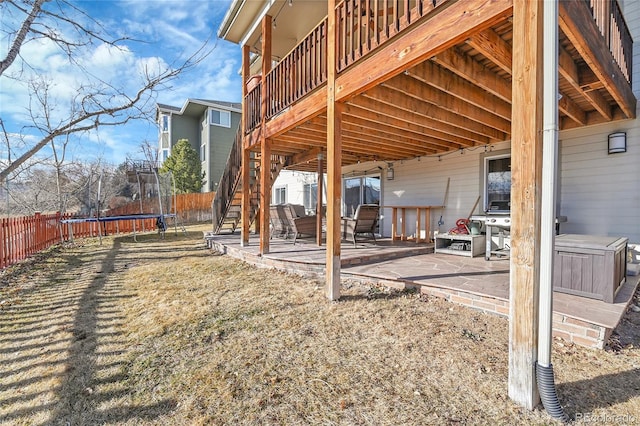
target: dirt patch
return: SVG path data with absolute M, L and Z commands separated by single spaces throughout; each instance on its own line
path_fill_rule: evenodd
M 270 270 L 261 270 L 205 249 L 201 233 L 194 230 L 186 236 L 171 234 L 163 241 L 154 234 L 139 236 L 137 244 L 130 237 L 106 238 L 101 246 L 89 239 L 81 246 L 66 247 L 11 276 L 0 290 L 0 403 L 0 421 L 6 424 L 305 424 L 553 424 L 544 410 L 524 411 L 507 397 L 508 321 L 415 293 L 358 284 L 344 285 L 340 302 L 327 302 L 322 283 Z M 620 327 L 617 347 L 607 351 L 590 350 L 554 340 L 553 359 L 560 399 L 570 416 L 633 416 L 640 422 L 640 347 L 638 317 L 630 311 Z

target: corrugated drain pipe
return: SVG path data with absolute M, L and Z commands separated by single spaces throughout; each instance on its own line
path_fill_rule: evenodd
M 558 85 L 558 11 L 557 0 L 545 0 L 543 15 L 543 87 L 543 156 L 541 202 L 541 225 L 539 319 L 538 358 L 536 365 L 536 377 L 539 393 L 544 407 L 551 416 L 564 422 L 568 422 L 568 417 L 563 410 L 558 399 L 554 379 L 553 367 L 551 363 L 553 275 L 553 253 L 556 210 L 556 182 L 558 131 L 558 102 L 559 98 Z

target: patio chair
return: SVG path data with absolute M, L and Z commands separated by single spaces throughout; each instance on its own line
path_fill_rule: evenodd
M 285 214 L 285 205 L 270 205 L 270 216 L 271 232 L 270 239 L 274 236 L 286 238 L 290 232 L 287 218 Z
M 284 212 L 290 234 L 293 233 L 293 243 L 295 244 L 298 237 L 302 235 L 312 236 L 316 236 L 316 215 L 305 215 L 304 207 L 300 205 L 284 205 Z
M 377 204 L 360 204 L 357 208 L 353 218 L 343 218 L 342 221 L 344 238 L 352 241 L 355 248 L 356 244 L 356 234 L 369 234 L 373 237 L 374 243 L 377 243 L 375 236 L 375 231 L 378 223 L 379 207 Z

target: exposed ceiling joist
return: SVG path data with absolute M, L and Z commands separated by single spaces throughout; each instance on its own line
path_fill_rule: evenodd
M 499 36 L 496 32 L 491 29 L 487 29 L 469 37 L 466 42 L 468 44 L 509 74 L 511 74 L 512 66 L 512 50 L 510 45 Z
M 461 54 L 458 50 L 454 48 L 441 53 L 433 57 L 432 60 L 449 71 L 456 74 L 462 78 L 496 96 L 504 101 L 511 103 L 512 91 L 511 82 L 494 73 L 483 65 L 466 55 Z
M 431 86 L 485 110 L 486 111 L 507 120 L 511 120 L 511 107 L 510 103 L 503 100 L 453 73 L 449 72 L 437 65 L 432 61 L 426 61 L 406 71 L 408 75 L 421 81 Z

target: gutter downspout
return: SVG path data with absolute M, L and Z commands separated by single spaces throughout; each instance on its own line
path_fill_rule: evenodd
M 553 298 L 553 264 L 555 233 L 556 185 L 558 130 L 558 102 L 559 98 L 558 85 L 558 9 L 557 0 L 544 0 L 543 23 L 543 49 L 543 155 L 541 201 L 541 225 L 539 319 L 538 356 L 536 367 L 536 377 L 540 396 L 544 407 L 551 416 L 566 422 L 568 418 L 561 406 L 557 396 L 551 359 Z

